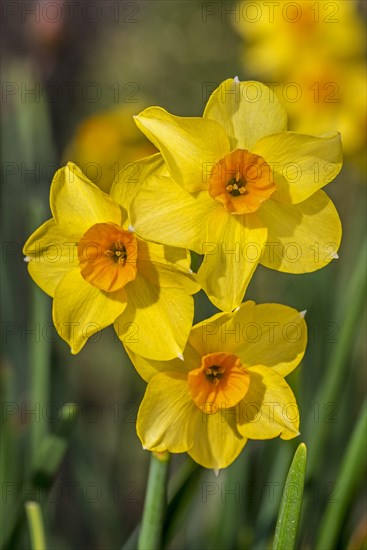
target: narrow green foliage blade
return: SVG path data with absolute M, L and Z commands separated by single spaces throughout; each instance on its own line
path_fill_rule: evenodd
M 362 479 L 366 469 L 367 423 L 367 402 L 366 400 L 360 414 L 359 419 L 351 438 L 337 477 L 337 493 L 335 499 L 329 502 L 324 515 L 322 519 L 316 545 L 316 550 L 322 550 L 326 548 L 334 548 L 346 514 L 350 508 L 354 493 Z
M 287 477 L 283 492 L 277 523 L 273 545 L 273 550 L 293 550 L 295 546 L 301 509 L 302 503 L 306 467 L 307 451 L 305 443 L 301 443 L 298 447 L 293 458 Z

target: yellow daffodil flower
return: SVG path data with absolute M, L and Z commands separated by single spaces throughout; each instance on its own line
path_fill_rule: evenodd
M 126 347 L 150 358 L 167 360 L 180 355 L 185 345 L 192 323 L 194 307 L 191 295 L 200 288 L 190 272 L 190 257 L 187 251 L 147 242 L 130 231 L 127 210 L 131 198 L 137 191 L 139 180 L 128 182 L 111 191 L 111 196 L 107 195 L 89 180 L 75 164 L 69 164 L 57 172 L 51 184 L 50 203 L 53 217 L 34 232 L 24 246 L 29 272 L 34 281 L 53 298 L 53 319 L 58 333 L 70 345 L 72 353 L 78 353 L 91 335 L 113 323 L 117 334 Z M 156 162 L 152 157 L 139 163 L 139 169 L 143 178 L 150 173 Z
M 177 359 L 165 362 L 151 361 L 130 353 L 131 358 L 138 371 L 149 383 L 138 413 L 137 431 L 144 448 L 152 451 L 187 452 L 197 462 L 207 468 L 219 469 L 227 467 L 235 460 L 249 439 L 269 439 L 279 436 L 286 441 L 299 435 L 299 413 L 295 397 L 284 379 L 300 363 L 305 351 L 307 339 L 307 328 L 302 314 L 289 307 L 276 304 L 257 305 L 249 300 L 231 313 L 220 313 L 205 321 L 194 326 L 183 354 L 184 362 Z
M 240 304 L 258 262 L 270 268 L 291 273 L 311 272 L 323 267 L 335 257 L 341 240 L 341 224 L 335 207 L 321 188 L 334 179 L 342 167 L 342 152 L 340 136 L 337 132 L 316 137 L 286 131 L 287 119 L 285 111 L 270 88 L 258 82 L 240 82 L 235 78 L 223 82 L 209 98 L 203 117 L 190 118 L 177 117 L 158 107 L 148 108 L 135 118 L 139 127 L 161 152 L 165 165 L 144 181 L 136 198 L 131 205 L 131 221 L 138 234 L 155 241 L 191 249 L 205 257 L 198 273 L 199 279 L 210 300 L 220 309 L 226 311 L 232 310 Z

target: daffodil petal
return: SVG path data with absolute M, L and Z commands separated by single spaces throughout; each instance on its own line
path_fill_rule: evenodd
M 119 206 L 112 199 L 89 180 L 75 164 L 69 162 L 66 166 L 57 171 L 52 182 L 50 196 L 51 209 L 55 220 L 61 232 L 71 239 L 78 241 L 91 226 L 98 223 L 113 222 L 120 226 L 122 219 L 122 214 Z
M 63 277 L 71 270 L 79 265 L 76 243 L 69 240 L 60 230 L 52 218 L 42 225 L 32 234 L 24 245 L 23 252 L 27 257 L 28 261 L 28 270 L 31 277 L 40 288 L 49 295 L 53 297 L 57 286 Z
M 166 246 L 138 239 L 138 245 L 139 251 L 137 267 L 139 272 L 150 282 L 158 286 L 185 290 L 188 294 L 192 294 L 200 290 L 200 286 L 190 268 L 191 259 L 189 251 L 179 248 Z
M 81 275 L 79 269 L 74 269 L 65 275 L 56 288 L 53 304 L 53 321 L 59 334 L 70 346 L 73 354 L 78 353 L 91 335 L 99 331 L 113 323 L 126 307 L 126 298 L 124 289 L 111 293 L 104 292 L 86 282 Z
M 342 231 L 339 216 L 333 203 L 321 189 L 304 202 L 294 205 L 290 205 L 271 200 L 267 201 L 258 212 L 258 216 L 268 228 L 268 239 L 261 262 L 266 267 L 289 273 L 301 273 L 312 272 L 326 266 L 330 262 L 337 257 L 337 252 L 341 241 Z
M 161 154 L 157 154 L 129 163 L 119 172 L 114 181 L 111 188 L 110 195 L 113 200 L 124 209 L 125 218 L 124 225 L 129 222 L 128 217 L 131 201 L 136 197 L 145 181 L 152 175 L 166 171 L 164 161 Z
M 179 356 L 185 347 L 192 324 L 194 309 L 193 298 L 185 292 L 175 288 L 158 287 L 147 280 L 138 272 L 136 279 L 126 286 L 128 301 L 127 307 L 123 313 L 116 321 L 115 330 L 123 344 L 134 352 L 151 359 L 160 360 L 168 360 Z
M 205 239 L 207 215 L 222 206 L 210 196 L 207 191 L 194 194 L 188 192 L 170 178 L 159 176 L 152 176 L 145 181 L 137 197 L 132 201 L 130 209 L 131 223 L 138 234 L 147 239 L 164 243 L 170 245 L 191 249 L 200 254 L 202 250 L 202 243 Z
M 238 431 L 236 425 L 236 417 L 235 408 L 225 410 L 220 410 L 214 414 L 206 414 L 200 410 L 200 415 L 196 419 L 196 424 L 194 434 L 194 442 L 188 453 L 196 462 L 204 467 L 216 470 L 225 468 L 231 464 L 238 456 L 248 440 L 241 436 Z
M 300 203 L 333 180 L 341 170 L 343 159 L 343 154 L 340 134 L 336 132 L 317 137 L 290 132 L 283 132 L 264 137 L 256 143 L 253 152 L 262 156 L 271 167 L 273 171 L 274 180 L 277 186 L 275 191 L 272 195 L 272 199 L 289 203 Z
M 205 256 L 198 272 L 198 277 L 203 289 L 215 306 L 224 311 L 232 310 L 241 303 L 247 287 L 261 257 L 267 238 L 267 230 L 255 214 L 243 215 L 230 215 L 223 209 L 218 209 L 208 217 L 206 242 L 202 244 Z
M 254 152 L 253 148 L 256 142 L 264 136 L 286 130 L 287 124 L 287 115 L 275 94 L 270 88 L 259 82 L 251 81 L 240 82 L 233 79 L 226 79 L 213 93 L 209 99 L 204 112 L 204 118 L 217 121 L 225 130 L 230 141 L 231 150 L 239 148 Z
M 157 265 L 167 265 L 181 269 L 187 272 L 190 272 L 191 258 L 189 251 L 186 249 L 181 249 L 176 247 L 166 246 L 161 244 L 138 239 L 139 249 L 139 258 L 143 262 L 153 262 Z
M 228 139 L 223 128 L 216 121 L 203 119 L 199 117 L 181 117 L 175 116 L 158 107 L 151 107 L 146 109 L 135 118 L 138 127 L 153 143 L 161 152 L 173 179 L 189 192 L 197 192 L 207 188 L 207 177 L 214 164 L 230 151 Z
M 181 374 L 200 367 L 202 358 L 191 345 L 187 344 L 182 354 L 174 359 L 167 361 L 158 361 L 143 357 L 138 353 L 133 352 L 129 347 L 126 347 L 127 354 L 129 355 L 130 359 L 140 376 L 147 382 L 149 382 L 153 376 L 160 372 L 175 372 Z
M 186 452 L 193 443 L 195 424 L 195 419 L 200 416 L 201 412 L 192 401 L 187 382 L 187 374 L 169 373 L 156 374 L 149 383 L 144 397 L 139 409 L 137 423 L 137 433 L 144 447 L 152 451 L 168 451 L 174 453 Z
M 250 384 L 248 392 L 244 398 L 236 407 L 239 432 L 245 437 L 252 439 L 270 439 L 279 436 L 283 439 L 291 439 L 299 435 L 299 412 L 294 394 L 282 376 L 273 369 L 258 365 L 247 368 L 250 375 Z
M 196 278 L 196 274 L 191 271 L 190 266 L 190 256 L 189 252 L 183 249 L 140 240 L 139 247 L 138 270 L 145 278 L 153 284 L 161 287 L 170 288 L 176 288 L 184 291 L 188 294 L 193 294 L 199 291 L 201 287 Z
M 272 368 L 282 376 L 286 376 L 296 368 L 304 356 L 307 343 L 307 326 L 303 317 L 296 309 L 280 304 L 261 304 L 253 305 L 250 316 L 250 308 L 241 308 L 233 314 L 231 322 L 221 327 L 221 333 L 226 339 L 226 346 L 232 345 L 233 352 L 238 354 L 243 364 L 249 366 L 261 364 Z
M 193 294 L 199 291 L 201 288 L 200 284 L 196 281 L 196 275 L 173 267 L 166 264 L 161 264 L 154 262 L 145 262 L 141 261 L 139 264 L 140 273 L 153 284 L 157 285 L 161 287 L 184 290 L 187 294 Z
M 229 335 L 222 331 L 222 327 L 226 327 L 226 324 L 231 323 L 233 318 L 233 312 L 220 312 L 201 322 L 194 325 L 191 330 L 188 342 L 197 352 L 201 356 L 220 351 L 234 352 L 234 349 L 232 345 L 232 340 Z M 245 306 L 242 303 L 240 307 Z M 235 340 L 238 340 L 235 335 Z M 250 302 L 244 302 L 247 304 Z

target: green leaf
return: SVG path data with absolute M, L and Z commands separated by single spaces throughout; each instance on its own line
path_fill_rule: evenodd
M 343 296 L 343 306 L 340 316 L 340 336 L 330 355 L 323 379 L 319 385 L 314 397 L 314 402 L 324 405 L 338 402 L 348 368 L 350 355 L 355 342 L 355 333 L 359 326 L 365 304 L 367 256 L 367 239 L 358 254 L 358 260 L 351 273 L 347 288 Z M 305 431 L 306 437 L 309 447 L 309 455 L 308 459 L 309 471 L 315 478 L 318 474 L 324 458 L 323 454 L 328 441 L 332 425 L 327 422 L 315 422 L 313 415 L 309 415 Z
M 301 509 L 306 468 L 307 449 L 305 444 L 301 443 L 298 447 L 293 458 L 287 477 L 283 492 L 273 545 L 273 550 L 292 550 L 295 546 Z
M 317 538 L 316 550 L 321 550 L 335 547 L 338 535 L 343 524 L 343 519 L 350 508 L 350 504 L 354 493 L 363 477 L 366 466 L 366 459 L 365 455 L 366 445 L 367 421 L 367 400 L 363 407 L 357 424 L 355 428 L 342 463 L 339 474 L 337 477 L 337 487 L 338 491 L 336 499 L 329 502 L 326 510 L 320 525 L 319 535 Z
M 53 435 L 46 436 L 40 445 L 33 463 L 30 468 L 30 473 L 29 477 L 20 489 L 21 499 L 17 498 L 17 504 L 12 521 L 6 524 L 2 533 L 1 546 L 2 549 L 11 549 L 16 547 L 17 537 L 20 535 L 24 519 L 24 511 L 25 495 L 33 494 L 42 496 L 45 492 L 37 490 L 41 487 L 47 492 L 51 487 L 60 467 L 70 443 L 71 434 L 76 422 L 77 416 L 77 406 L 72 403 L 67 403 L 60 409 L 60 420 Z
M 61 408 L 60 415 L 60 420 L 55 434 L 50 435 L 44 438 L 40 445 L 32 467 L 32 481 L 36 486 L 48 489 L 51 485 L 60 467 L 69 446 L 70 437 L 77 417 L 77 406 L 72 403 L 67 403 Z

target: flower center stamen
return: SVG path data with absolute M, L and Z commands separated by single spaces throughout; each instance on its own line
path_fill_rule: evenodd
M 209 380 L 212 384 L 217 385 L 220 381 L 220 380 L 223 376 L 225 370 L 224 367 L 216 366 L 218 365 L 213 365 L 212 367 L 205 369 L 205 375 L 208 381 Z
M 232 177 L 229 181 L 226 187 L 227 192 L 232 196 L 234 197 L 249 193 L 246 189 L 246 182 L 241 176 L 240 172 L 237 172 L 235 177 Z
M 78 246 L 78 253 L 81 275 L 87 282 L 103 291 L 112 292 L 122 289 L 128 283 L 135 279 L 137 272 L 137 240 L 134 234 L 123 229 L 114 223 L 109 222 L 95 224 L 88 230 L 80 240 Z
M 125 245 L 119 241 L 118 241 L 112 245 L 109 249 L 104 252 L 107 256 L 111 257 L 115 263 L 118 263 L 124 266 L 128 256 L 127 251 Z
M 269 198 L 276 188 L 270 167 L 263 158 L 259 155 L 251 153 L 247 150 L 237 149 L 224 157 L 215 164 L 209 177 L 208 188 L 209 195 L 214 199 L 222 203 L 226 211 L 232 214 L 244 214 L 254 212 L 260 208 L 261 204 Z
M 188 384 L 191 395 L 194 402 L 201 410 L 207 414 L 215 414 L 221 407 L 226 409 L 236 405 L 246 394 L 249 388 L 250 378 L 248 373 L 237 355 L 224 352 L 217 352 L 202 356 L 201 367 L 191 370 L 188 374 Z

